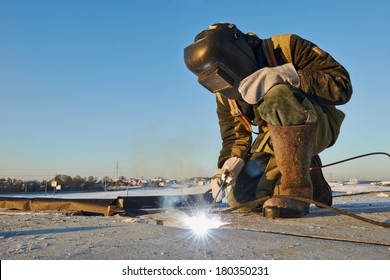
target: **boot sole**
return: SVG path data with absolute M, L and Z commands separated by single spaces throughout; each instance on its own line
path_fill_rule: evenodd
M 282 218 L 298 218 L 307 215 L 309 212 L 309 208 L 306 208 L 302 211 L 301 211 L 290 209 L 275 207 L 265 207 L 267 208 L 263 208 L 263 216 L 267 218 L 273 219 Z

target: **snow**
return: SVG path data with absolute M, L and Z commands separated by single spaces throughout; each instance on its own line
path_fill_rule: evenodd
M 388 229 L 361 222 L 349 217 L 338 215 L 326 209 L 320 209 L 313 206 L 308 216 L 300 219 L 274 220 L 265 219 L 257 213 L 247 214 L 220 214 L 221 220 L 225 225 L 221 228 L 208 230 L 208 239 L 194 238 L 192 231 L 177 225 L 181 212 L 174 209 L 165 212 L 137 217 L 119 216 L 80 216 L 62 212 L 52 211 L 25 212 L 0 209 L 0 259 L 5 260 L 22 259 L 26 260 L 41 259 L 84 259 L 122 259 L 155 259 L 187 259 L 223 260 L 232 259 L 296 259 L 351 260 L 365 259 L 378 260 L 390 260 L 389 245 L 371 245 L 365 241 L 390 244 Z M 332 185 L 334 200 L 334 206 L 378 221 L 389 222 L 390 199 L 388 195 L 390 187 L 366 184 L 348 185 Z M 35 194 L 24 193 L 11 195 L 14 197 L 96 198 L 115 198 L 119 196 L 172 195 L 179 195 L 203 193 L 208 190 L 210 186 L 197 186 L 183 188 L 143 188 L 120 191 L 75 193 Z M 304 238 L 304 234 L 323 238 Z M 362 242 L 339 241 L 348 239 L 357 240 Z M 358 193 L 367 193 L 362 195 L 353 195 Z M 163 224 L 157 223 L 161 219 Z M 279 232 L 292 234 L 278 234 Z
M 373 192 L 386 191 L 390 191 L 390 186 L 383 186 L 368 184 L 357 184 L 349 185 L 351 184 L 341 185 L 342 184 L 332 185 L 331 183 L 331 188 L 334 194 L 351 194 L 365 192 Z

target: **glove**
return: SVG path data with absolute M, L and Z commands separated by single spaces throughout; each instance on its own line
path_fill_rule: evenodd
M 300 82 L 298 74 L 295 69 L 292 63 L 288 63 L 283 65 L 275 67 L 264 67 L 260 69 L 248 76 L 240 82 L 238 90 L 241 93 L 243 100 L 250 104 L 256 104 L 263 98 L 270 88 L 278 84 L 289 84 L 294 86 L 298 86 Z
M 213 176 L 210 184 L 212 192 L 213 198 L 216 198 L 221 186 L 221 183 L 226 179 L 225 183 L 227 184 L 226 188 L 220 192 L 216 200 L 217 203 L 222 200 L 226 195 L 230 193 L 236 182 L 238 176 L 245 164 L 241 158 L 233 157 L 226 160 L 222 168 L 216 170 Z

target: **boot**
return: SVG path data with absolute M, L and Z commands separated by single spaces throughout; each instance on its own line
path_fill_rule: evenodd
M 317 125 L 280 126 L 269 125 L 269 131 L 277 165 L 281 174 L 280 185 L 276 186 L 274 190 L 274 195 L 291 196 L 302 197 L 311 199 L 313 195 L 313 189 L 309 171 L 311 160 L 313 153 Z M 302 201 L 285 198 L 271 198 L 264 203 L 263 208 L 263 215 L 268 218 L 293 218 L 300 217 L 308 213 L 310 204 Z
M 333 205 L 332 204 L 332 193 L 331 189 L 329 185 L 325 179 L 322 172 L 322 169 L 316 169 L 310 171 L 310 175 L 313 186 L 313 200 L 323 203 L 329 206 Z M 319 156 L 317 155 L 312 158 L 311 163 L 311 167 L 318 167 L 322 166 L 322 164 Z

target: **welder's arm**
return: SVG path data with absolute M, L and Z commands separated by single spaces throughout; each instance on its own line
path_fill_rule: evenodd
M 227 99 L 220 95 L 221 99 L 217 98 L 217 113 L 219 121 L 221 139 L 222 141 L 222 146 L 218 160 L 218 168 L 222 168 L 223 165 L 227 159 L 234 157 L 240 158 L 246 161 L 248 156 L 248 153 L 251 147 L 252 141 L 252 135 L 239 120 L 231 115 L 230 108 Z
M 289 84 L 295 86 L 299 86 L 299 77 L 292 63 L 287 63 L 282 65 L 274 67 L 264 67 L 260 69 L 248 76 L 240 82 L 239 89 L 242 97 L 247 103 L 252 104 L 256 104 L 265 96 L 269 89 L 278 84 Z
M 300 83 L 299 87 L 312 98 L 320 104 L 329 105 L 338 105 L 346 103 L 350 100 L 352 93 L 352 86 L 349 74 L 345 68 L 326 52 L 321 49 L 314 44 L 294 34 L 291 38 L 292 61 L 298 73 L 300 79 Z

